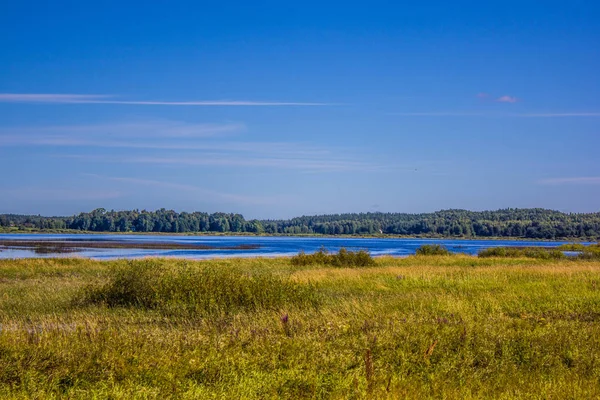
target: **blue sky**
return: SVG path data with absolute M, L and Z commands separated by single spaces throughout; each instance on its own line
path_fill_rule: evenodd
M 248 218 L 282 218 L 306 214 L 373 211 L 424 212 L 450 208 L 479 210 L 512 207 L 541 207 L 573 212 L 600 211 L 600 131 L 600 6 L 597 1 L 407 2 L 243 2 L 13 1 L 0 7 L 0 213 L 72 214 L 93 209 L 171 208 L 179 211 L 240 212 Z

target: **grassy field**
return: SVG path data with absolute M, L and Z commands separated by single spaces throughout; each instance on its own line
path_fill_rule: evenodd
M 289 259 L 238 259 L 205 261 L 155 260 L 97 262 L 83 259 L 25 260 L 0 260 L 0 398 L 292 398 L 450 398 L 486 398 L 569 399 L 600 398 L 600 262 L 521 258 L 481 258 L 465 256 L 414 256 L 402 259 L 378 258 L 374 266 L 351 268 L 317 265 L 293 265 Z

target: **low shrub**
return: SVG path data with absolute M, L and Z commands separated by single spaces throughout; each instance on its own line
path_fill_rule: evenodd
M 250 274 L 236 268 L 222 266 L 218 267 L 189 262 L 168 264 L 155 260 L 130 261 L 110 270 L 108 282 L 103 285 L 88 287 L 77 298 L 78 302 L 85 304 L 103 304 L 109 307 L 121 306 L 148 309 L 157 309 L 169 312 L 189 312 L 203 315 L 210 314 L 228 314 L 238 311 L 250 311 L 262 309 L 278 309 L 292 305 L 316 305 L 318 301 L 316 288 L 309 284 L 302 284 L 266 271 Z
M 291 260 L 292 265 L 298 266 L 317 265 L 325 265 L 337 267 L 366 267 L 375 265 L 375 261 L 371 256 L 369 252 L 362 250 L 355 252 L 346 250 L 344 247 L 340 249 L 337 254 L 330 254 L 325 248 L 321 248 L 318 252 L 311 254 L 307 254 L 302 251 L 297 255 L 292 257 Z
M 429 244 L 427 245 L 423 245 L 419 247 L 416 251 L 416 255 L 435 256 L 442 255 L 440 256 L 452 255 L 452 253 L 445 247 L 441 245 L 437 244 Z

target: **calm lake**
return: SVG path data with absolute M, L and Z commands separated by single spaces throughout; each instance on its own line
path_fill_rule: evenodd
M 173 257 L 195 259 L 230 257 L 261 257 L 290 256 L 302 251 L 309 253 L 317 251 L 323 246 L 330 251 L 336 251 L 342 247 L 351 250 L 367 250 L 374 256 L 388 255 L 395 256 L 406 256 L 415 253 L 416 249 L 424 244 L 439 244 L 447 247 L 450 251 L 458 253 L 475 254 L 482 249 L 497 246 L 539 246 L 552 247 L 569 242 L 481 240 L 410 239 L 354 238 L 278 237 L 214 236 L 116 235 L 74 235 L 52 234 L 0 234 L 0 241 L 32 241 L 32 246 L 28 248 L 26 243 L 21 243 L 19 247 L 9 246 L 0 246 L 0 258 L 81 257 L 103 260 L 120 258 L 161 257 Z M 79 242 L 94 242 L 94 248 L 75 248 L 66 253 L 58 253 L 37 248 L 33 247 L 33 242 L 46 241 L 63 245 Z M 156 246 L 157 242 L 166 246 L 172 245 L 203 246 L 207 249 L 143 249 L 145 243 Z M 125 243 L 124 248 L 96 248 L 103 243 L 117 243 L 121 246 Z

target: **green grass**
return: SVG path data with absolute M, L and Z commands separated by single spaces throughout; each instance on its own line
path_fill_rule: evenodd
M 202 261 L 152 260 L 98 262 L 82 259 L 0 261 L 0 398 L 216 398 L 359 398 L 490 398 L 559 399 L 599 398 L 600 386 L 600 262 L 526 258 L 435 256 L 375 259 L 375 265 L 365 268 L 345 268 L 323 265 L 293 265 L 290 259 L 237 259 Z

